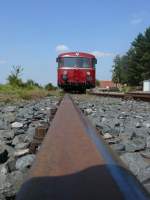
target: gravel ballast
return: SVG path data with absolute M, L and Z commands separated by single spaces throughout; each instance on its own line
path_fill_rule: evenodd
M 115 150 L 121 159 L 144 186 L 150 194 L 150 102 L 134 101 L 127 101 L 119 99 L 108 97 L 101 97 L 86 95 L 73 95 L 73 97 L 80 108 L 83 112 L 89 119 L 109 145 Z
M 56 107 L 59 101 L 59 97 L 52 96 L 46 98 L 34 101 L 13 103 L 13 105 L 1 103 L 0 106 L 0 200 L 6 200 L 11 199 L 11 200 L 15 199 L 15 195 L 23 182 L 27 174 L 29 169 L 34 161 L 35 156 L 30 150 L 30 144 L 32 143 L 35 132 L 36 127 L 48 125 L 49 127 L 50 123 L 49 119 L 52 119 L 51 114 L 51 110 Z
M 109 145 L 115 150 L 120 158 L 135 175 L 148 191 L 150 192 L 150 103 L 146 102 L 130 101 L 105 97 L 99 97 L 87 95 L 72 95 L 75 101 L 84 113 L 90 120 Z M 27 174 L 29 169 L 34 161 L 35 155 L 29 151 L 30 144 L 32 143 L 36 127 L 47 124 L 50 125 L 49 119 L 51 119 L 50 114 L 52 109 L 57 106 L 60 98 L 53 96 L 40 100 L 28 102 L 22 102 L 11 105 L 0 104 L 0 200 L 15 199 L 15 195 Z

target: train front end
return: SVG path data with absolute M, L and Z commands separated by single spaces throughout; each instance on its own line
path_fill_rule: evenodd
M 59 55 L 57 59 L 58 65 L 58 86 L 63 89 L 66 90 L 75 90 L 84 91 L 87 89 L 94 88 L 95 86 L 95 66 L 97 62 L 96 57 L 91 54 L 79 52 L 72 52 L 68 53 L 64 53 Z

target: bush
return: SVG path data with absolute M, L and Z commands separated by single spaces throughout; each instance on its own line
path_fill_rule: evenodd
M 54 90 L 56 90 L 58 88 L 54 86 L 53 85 L 52 83 L 48 83 L 45 87 L 45 89 L 49 91 Z
M 99 87 L 100 85 L 100 81 L 96 79 L 96 86 Z
M 24 88 L 25 87 L 29 89 L 40 88 L 42 89 L 42 86 L 41 86 L 36 82 L 31 79 L 27 80 L 24 84 Z
M 45 86 L 45 88 L 44 88 L 36 82 L 31 79 L 30 79 L 25 82 L 24 83 L 20 77 L 23 70 L 24 69 L 20 66 L 13 66 L 13 68 L 10 75 L 7 77 L 8 83 L 6 84 L 0 84 L 0 101 L 7 102 L 19 100 L 23 99 L 28 100 L 40 98 L 50 95 L 59 95 L 59 91 L 53 91 L 57 88 L 50 83 Z M 51 90 L 51 92 L 47 91 L 50 90 Z
M 120 88 L 120 91 L 124 93 L 126 93 L 130 92 L 134 90 L 134 87 L 128 86 L 124 86 Z

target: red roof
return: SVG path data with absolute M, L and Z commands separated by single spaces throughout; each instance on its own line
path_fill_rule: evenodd
M 103 88 L 109 88 L 116 87 L 116 83 L 115 83 L 110 80 L 101 80 L 100 82 L 100 86 L 98 87 Z
M 68 53 L 63 53 L 58 56 L 59 57 L 82 57 L 91 58 L 95 58 L 95 56 L 91 54 L 82 52 L 66 52 Z

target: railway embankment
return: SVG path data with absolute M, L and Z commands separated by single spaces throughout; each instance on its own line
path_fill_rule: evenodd
M 0 200 L 11 199 L 15 199 L 15 195 L 27 174 L 28 171 L 34 160 L 35 156 L 34 152 L 31 151 L 30 148 L 32 142 L 35 134 L 35 129 L 40 126 L 45 126 L 50 124 L 51 116 L 51 111 L 56 107 L 59 100 L 59 97 L 54 96 L 50 96 L 39 100 L 34 100 L 26 102 L 17 102 L 6 104 L 1 102 L 0 107 Z
M 130 100 L 124 100 L 108 97 L 102 97 L 90 96 L 84 95 L 86 96 L 74 96 L 74 98 L 81 109 L 87 116 L 91 120 L 93 124 L 106 141 L 118 154 L 121 159 L 128 167 L 132 172 L 139 180 L 150 193 L 150 103 L 146 102 Z

